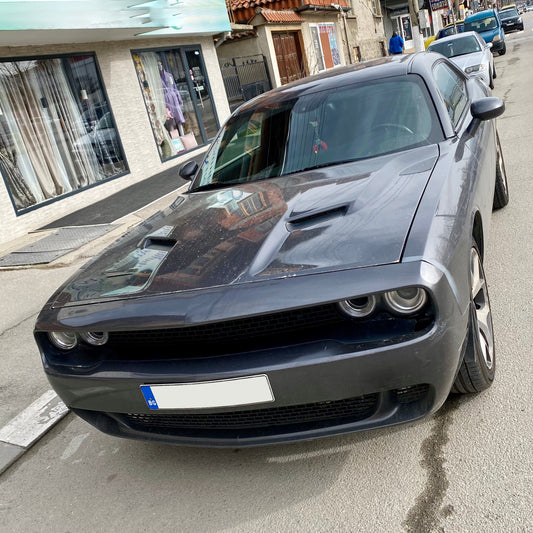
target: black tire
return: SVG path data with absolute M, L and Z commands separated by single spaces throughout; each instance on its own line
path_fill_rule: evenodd
M 470 260 L 470 315 L 466 343 L 465 354 L 451 391 L 453 393 L 468 394 L 481 392 L 491 386 L 494 380 L 496 365 L 492 319 L 486 281 L 480 254 L 476 243 L 474 242 L 471 249 Z
M 502 49 L 498 51 L 498 54 L 501 56 L 505 55 L 506 51 L 506 47 L 505 42 Z
M 497 77 L 496 68 L 495 70 L 495 65 L 493 65 L 493 69 L 492 74 L 493 79 L 496 79 Z
M 497 150 L 496 173 L 495 186 L 493 202 L 493 210 L 500 209 L 506 206 L 509 201 L 509 196 L 507 176 L 500 142 L 498 134 L 496 134 L 496 146 Z
M 493 75 L 489 71 L 489 87 L 491 90 L 494 89 Z

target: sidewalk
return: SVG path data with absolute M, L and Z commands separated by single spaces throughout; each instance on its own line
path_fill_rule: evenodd
M 95 224 L 110 225 L 109 230 L 46 264 L 0 268 L 0 281 L 3 291 L 0 306 L 0 405 L 0 474 L 57 421 L 66 413 L 58 403 L 55 395 L 50 394 L 50 386 L 43 371 L 38 350 L 33 339 L 33 328 L 37 315 L 54 290 L 86 262 L 101 251 L 124 233 L 158 211 L 168 206 L 175 199 L 178 189 L 187 187 L 187 183 L 178 177 L 178 168 L 173 168 L 125 189 L 95 204 L 58 220 L 39 231 L 27 235 L 0 247 L 0 257 L 33 244 L 66 226 L 91 226 Z M 23 437 L 14 427 L 18 422 Z M 203 153 L 194 157 L 196 161 L 203 157 Z M 32 424 L 40 429 L 31 429 Z M 39 435 L 34 435 L 35 431 L 41 431 Z

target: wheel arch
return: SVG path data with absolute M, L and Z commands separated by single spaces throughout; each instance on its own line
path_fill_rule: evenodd
M 476 243 L 478 247 L 482 261 L 484 258 L 484 243 L 483 224 L 481 215 L 479 211 L 476 211 L 473 222 L 472 233 L 472 238 Z

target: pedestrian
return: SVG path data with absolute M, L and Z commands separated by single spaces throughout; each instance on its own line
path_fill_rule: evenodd
M 389 53 L 392 54 L 402 54 L 404 50 L 404 41 L 402 37 L 395 31 L 394 31 L 392 36 L 389 42 Z

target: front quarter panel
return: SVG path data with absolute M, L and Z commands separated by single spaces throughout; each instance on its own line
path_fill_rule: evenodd
M 476 213 L 480 216 L 485 242 L 489 230 L 495 179 L 495 121 L 478 122 L 477 127 L 473 127 L 473 117 L 467 109 L 464 119 L 459 123 L 456 135 L 440 144 L 440 155 L 417 212 L 404 252 L 403 261 L 408 262 L 423 259 L 438 267 L 445 273 L 459 303 L 461 310 L 465 310 L 469 302 L 469 290 L 468 261 Z M 485 87 L 474 78 L 467 81 L 468 92 L 471 101 L 487 96 Z

